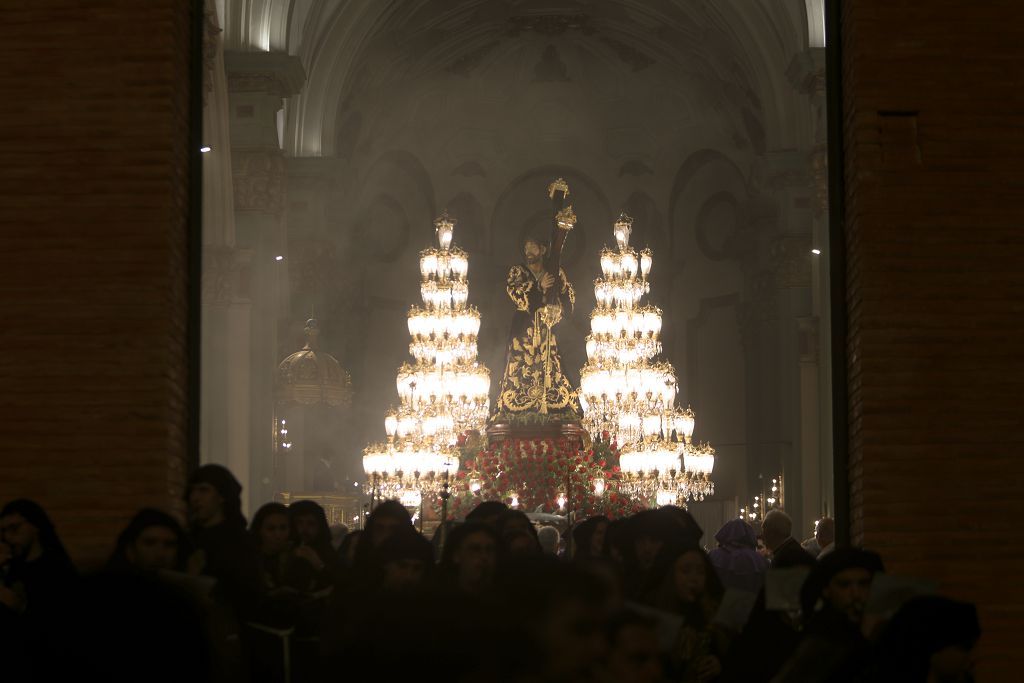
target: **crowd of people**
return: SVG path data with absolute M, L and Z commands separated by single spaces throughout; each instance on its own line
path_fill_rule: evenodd
M 972 680 L 973 653 L 980 630 L 974 606 L 935 595 L 904 595 L 895 606 L 876 599 L 885 573 L 880 556 L 867 550 L 834 546 L 832 520 L 822 520 L 813 542 L 798 543 L 786 513 L 775 509 L 756 527 L 741 519 L 728 521 L 710 541 L 685 509 L 667 506 L 615 520 L 595 516 L 575 524 L 563 543 L 558 531 L 496 501 L 484 502 L 428 539 L 414 528 L 408 510 L 395 500 L 377 504 L 361 528 L 333 538 L 324 510 L 312 501 L 262 505 L 247 524 L 241 510 L 241 486 L 226 468 L 207 464 L 194 472 L 187 490 L 188 526 L 158 509 L 141 509 L 122 531 L 105 570 L 81 574 L 75 568 L 45 510 L 29 500 L 11 501 L 0 512 L 0 640 L 5 646 L 3 680 L 52 680 L 68 675 L 106 681 L 384 681 L 417 680 L 540 682 L 850 682 L 963 683 Z

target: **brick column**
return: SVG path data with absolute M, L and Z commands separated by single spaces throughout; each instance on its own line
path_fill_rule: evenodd
M 891 572 L 937 578 L 944 593 L 978 603 L 984 632 L 978 681 L 1019 681 L 1024 667 L 1020 636 L 1024 619 L 1024 537 L 1024 284 L 1024 207 L 1020 164 L 1024 153 L 1024 94 L 1018 74 L 1024 73 L 1023 6 L 1016 2 L 897 3 L 884 0 L 842 2 L 842 47 L 848 326 L 849 466 L 853 539 L 881 552 Z
M 0 80 L 9 98 L 0 111 L 0 251 L 6 259 L 0 271 L 3 311 L 0 332 L 0 501 L 32 497 L 48 509 L 74 558 L 83 566 L 97 565 L 108 557 L 118 530 L 141 505 L 180 511 L 188 445 L 188 233 L 190 161 L 190 87 L 191 3 L 168 0 L 129 3 L 106 0 L 35 0 L 6 7 L 0 29 Z

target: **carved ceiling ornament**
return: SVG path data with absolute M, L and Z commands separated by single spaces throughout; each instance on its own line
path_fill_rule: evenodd
M 258 211 L 277 214 L 281 213 L 285 205 L 286 195 L 286 172 L 284 155 L 279 151 L 255 151 L 251 152 L 233 151 L 232 156 L 232 170 L 234 190 L 234 205 L 236 211 Z

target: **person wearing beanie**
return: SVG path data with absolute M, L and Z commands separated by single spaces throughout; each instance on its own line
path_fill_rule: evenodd
M 213 592 L 234 609 L 236 616 L 243 620 L 257 608 L 261 586 L 259 570 L 259 555 L 250 535 L 246 532 L 246 521 L 241 512 L 241 486 L 229 470 L 217 464 L 207 464 L 197 469 L 191 477 L 186 491 L 192 540 L 197 551 L 190 562 L 200 573 L 218 580 Z
M 774 680 L 780 683 L 812 683 L 816 681 L 834 681 L 838 683 L 857 680 L 867 662 L 868 646 L 862 627 L 864 612 L 874 575 L 885 570 L 880 557 L 875 553 L 857 548 L 840 548 L 830 553 L 814 566 L 801 589 L 801 608 L 805 627 L 800 644 L 793 656 Z

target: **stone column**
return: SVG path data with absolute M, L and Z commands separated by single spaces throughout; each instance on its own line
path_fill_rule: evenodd
M 744 264 L 747 280 L 742 325 L 748 368 L 748 428 L 751 457 L 748 483 L 759 493 L 762 487 L 759 475 L 764 477 L 764 488 L 768 488 L 772 477 L 780 473 L 785 475 L 785 508 L 794 521 L 794 535 L 806 536 L 809 523 L 806 518 L 815 514 L 818 506 L 813 497 L 819 495 L 817 482 L 807 483 L 803 472 L 805 458 L 818 458 L 817 443 L 807 444 L 802 430 L 817 430 L 817 422 L 802 410 L 805 367 L 801 365 L 799 346 L 799 321 L 810 314 L 811 256 L 810 196 L 811 188 L 808 154 L 797 151 L 769 152 L 766 156 L 761 192 L 771 199 L 771 217 L 764 216 L 757 226 L 756 250 Z
M 787 70 L 787 75 L 794 88 L 806 98 L 810 111 L 811 129 L 809 133 L 812 146 L 809 158 L 813 188 L 811 196 L 811 247 L 820 251 L 820 255 L 811 255 L 811 310 L 808 319 L 801 322 L 801 336 L 814 345 L 813 349 L 801 344 L 801 368 L 802 384 L 808 392 L 812 392 L 810 372 L 816 374 L 814 391 L 817 396 L 813 408 L 807 396 L 802 395 L 804 420 L 814 419 L 819 426 L 816 447 L 818 455 L 816 464 L 805 460 L 805 488 L 818 487 L 821 495 L 817 501 L 806 500 L 808 506 L 816 501 L 817 507 L 807 509 L 808 514 L 834 514 L 831 390 L 831 349 L 828 331 L 831 327 L 829 273 L 827 267 L 830 249 L 828 217 L 827 120 L 825 64 L 825 48 L 811 47 L 796 55 Z M 814 438 L 809 432 L 803 432 L 805 439 Z M 811 452 L 811 444 L 807 443 L 807 453 Z
M 208 150 L 203 156 L 203 256 L 201 328 L 201 378 L 200 461 L 225 465 L 247 486 L 251 433 L 249 360 L 251 356 L 249 269 L 252 251 L 236 244 L 231 150 L 230 107 L 221 36 L 212 0 L 206 7 L 203 144 Z
M 273 494 L 273 388 L 274 374 L 279 361 L 278 336 L 281 323 L 287 320 L 288 298 L 288 259 L 284 220 L 286 201 L 286 164 L 279 137 L 279 116 L 286 98 L 300 91 L 305 79 L 300 59 L 283 54 L 258 52 L 230 53 L 225 55 L 229 91 L 236 244 L 250 251 L 249 288 L 252 308 L 248 339 L 250 343 L 249 367 L 250 439 L 247 472 L 236 472 L 246 491 L 248 501 L 254 505 L 270 500 Z

